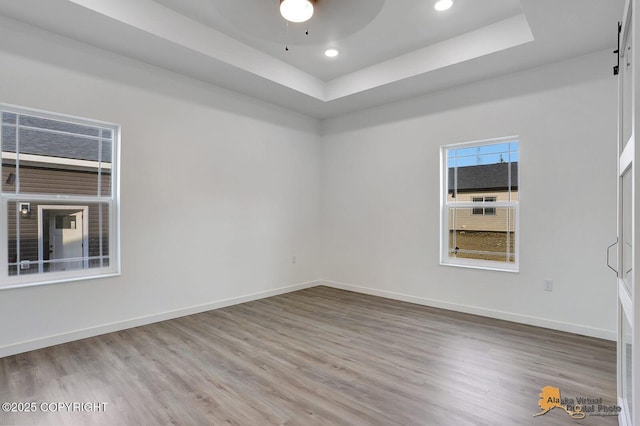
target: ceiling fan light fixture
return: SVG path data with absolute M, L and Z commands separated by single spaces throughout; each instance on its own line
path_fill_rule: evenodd
M 316 0 L 280 0 L 280 12 L 283 18 L 291 22 L 299 23 L 307 21 L 313 16 L 314 10 L 313 4 Z
M 439 0 L 434 6 L 434 8 L 438 11 L 443 11 L 447 10 L 452 7 L 454 1 L 450 0 Z

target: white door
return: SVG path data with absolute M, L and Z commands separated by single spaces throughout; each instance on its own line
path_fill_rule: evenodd
M 83 258 L 84 228 L 83 211 L 73 213 L 63 212 L 51 212 L 49 225 L 50 233 L 49 241 L 50 245 L 50 251 L 49 258 L 51 262 L 50 270 L 54 271 L 80 269 L 83 267 Z
M 38 233 L 39 245 L 39 271 L 61 271 L 88 268 L 88 206 L 54 205 L 38 205 L 38 214 L 39 229 Z
M 618 365 L 617 376 L 619 405 L 623 408 L 619 418 L 619 424 L 627 426 L 640 426 L 640 391 L 639 384 L 640 354 L 638 346 L 640 342 L 638 322 L 635 318 L 635 308 L 638 298 L 634 283 L 634 273 L 639 263 L 635 251 L 635 236 L 638 231 L 635 218 L 640 216 L 640 210 L 637 209 L 635 185 L 637 179 L 635 171 L 635 130 L 640 123 L 640 96 L 636 95 L 636 88 L 640 81 L 637 77 L 638 66 L 635 65 L 637 38 L 634 28 L 638 28 L 633 11 L 638 0 L 627 0 L 620 34 L 619 57 L 619 95 L 618 188 L 618 334 Z

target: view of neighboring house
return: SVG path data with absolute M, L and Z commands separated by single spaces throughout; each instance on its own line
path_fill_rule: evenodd
M 513 261 L 515 251 L 516 213 L 515 208 L 501 203 L 518 202 L 518 162 L 493 164 L 448 168 L 449 189 L 447 196 L 447 203 L 453 206 L 449 211 L 449 252 L 451 256 L 490 260 Z

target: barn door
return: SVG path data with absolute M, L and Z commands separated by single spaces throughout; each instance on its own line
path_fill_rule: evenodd
M 640 353 L 638 346 L 640 342 L 638 338 L 639 329 L 635 314 L 638 298 L 634 282 L 634 273 L 636 269 L 635 238 L 637 231 L 635 218 L 640 216 L 640 210 L 637 209 L 635 185 L 637 179 L 635 171 L 635 129 L 639 123 L 638 118 L 640 97 L 636 95 L 638 81 L 635 60 L 635 29 L 633 8 L 637 0 L 627 0 L 620 33 L 619 56 L 619 88 L 618 195 L 618 311 L 618 368 L 617 375 L 619 404 L 622 408 L 619 418 L 620 425 L 635 426 L 640 425 L 640 394 L 638 379 Z

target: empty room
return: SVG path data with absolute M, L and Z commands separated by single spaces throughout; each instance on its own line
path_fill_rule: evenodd
M 640 124 L 636 0 L 0 0 L 0 179 L 0 425 L 611 425 L 640 426 L 640 320 L 633 315 L 640 296 L 634 290 L 636 216 L 635 125 Z

